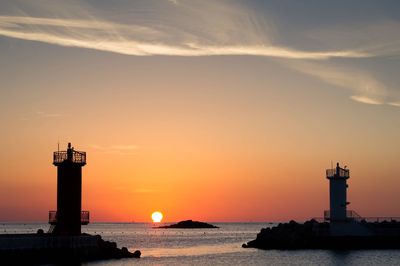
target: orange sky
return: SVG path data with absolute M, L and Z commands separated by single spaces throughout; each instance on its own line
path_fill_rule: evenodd
M 70 141 L 77 150 L 87 151 L 87 164 L 83 170 L 83 209 L 91 212 L 92 221 L 124 221 L 151 222 L 151 212 L 158 210 L 164 213 L 164 222 L 191 219 L 207 221 L 280 221 L 292 219 L 302 220 L 321 215 L 328 206 L 328 184 L 324 170 L 337 161 L 350 168 L 349 193 L 350 208 L 365 216 L 400 216 L 399 170 L 400 142 L 398 52 L 392 45 L 398 42 L 398 21 L 389 19 L 394 8 L 376 8 L 377 3 L 361 8 L 353 3 L 345 7 L 351 13 L 343 14 L 341 4 L 316 5 L 312 10 L 325 17 L 324 24 L 300 5 L 294 11 L 267 1 L 239 1 L 238 5 L 223 1 L 214 4 L 189 1 L 138 1 L 134 3 L 117 2 L 111 12 L 106 2 L 83 5 L 44 5 L 45 1 L 16 5 L 13 1 L 0 2 L 0 134 L 0 221 L 46 221 L 48 212 L 56 208 L 56 169 L 52 164 L 52 154 L 59 142 L 63 150 Z

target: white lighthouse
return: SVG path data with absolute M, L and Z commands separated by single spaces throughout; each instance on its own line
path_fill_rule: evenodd
M 349 169 L 341 168 L 338 162 L 336 168 L 332 169 L 326 169 L 326 176 L 329 180 L 330 208 L 329 213 L 325 214 L 325 218 L 330 220 L 331 222 L 340 221 L 344 221 L 348 218 L 347 211 L 347 206 L 350 202 L 347 202 L 347 180 L 350 176 L 349 173 Z
M 345 167 L 341 168 L 338 162 L 336 168 L 326 170 L 326 176 L 329 181 L 330 207 L 330 211 L 325 211 L 324 215 L 325 221 L 330 221 L 330 235 L 335 236 L 362 236 L 371 235 L 372 231 L 360 221 L 364 219 L 354 211 L 346 209 L 349 202 L 347 202 L 347 187 L 348 189 L 347 181 L 350 177 L 349 170 Z

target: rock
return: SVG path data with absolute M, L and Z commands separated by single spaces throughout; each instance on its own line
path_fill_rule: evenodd
M 201 228 L 219 228 L 219 227 L 206 223 L 197 221 L 187 220 L 185 221 L 181 221 L 176 224 L 174 224 L 166 226 L 154 227 L 157 228 L 165 228 L 163 229 L 174 228 L 190 229 Z
M 141 254 L 142 253 L 138 250 L 137 249 L 134 253 L 133 251 L 133 257 L 136 258 L 140 258 Z
M 114 242 L 102 240 L 100 236 L 99 238 L 99 246 L 100 250 L 99 251 L 102 257 L 108 259 L 113 258 L 117 259 L 122 258 L 140 258 L 141 253 L 138 249 L 133 253 L 130 252 L 126 247 L 122 247 L 121 249 L 118 248 L 116 243 Z

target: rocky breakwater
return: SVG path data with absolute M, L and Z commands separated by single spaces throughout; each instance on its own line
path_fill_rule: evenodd
M 132 253 L 128 251 L 128 249 L 124 247 L 120 249 L 115 242 L 106 241 L 102 239 L 100 235 L 90 235 L 84 234 L 77 236 L 57 236 L 50 234 L 38 233 L 40 234 L 10 234 L 0 235 L 0 262 L 9 265 L 53 264 L 71 264 L 89 261 L 110 259 L 133 258 L 139 258 L 141 254 L 138 250 Z
M 96 235 L 99 239 L 99 249 L 96 256 L 92 259 L 111 259 L 132 258 L 140 258 L 141 254 L 142 253 L 138 250 L 134 251 L 133 253 L 129 251 L 126 247 L 122 247 L 121 249 L 118 248 L 116 243 L 115 242 L 107 241 L 103 240 L 100 235 Z
M 257 235 L 256 239 L 242 245 L 243 248 L 276 249 L 282 250 L 299 249 L 343 249 L 347 250 L 354 249 L 400 249 L 400 223 L 394 222 L 368 223 L 364 221 L 357 224 L 368 229 L 371 234 L 365 235 L 354 235 L 350 234 L 342 235 L 331 235 L 331 223 L 320 223 L 314 220 L 310 220 L 302 224 L 294 221 L 287 223 L 281 223 L 275 227 L 267 228 L 263 228 Z

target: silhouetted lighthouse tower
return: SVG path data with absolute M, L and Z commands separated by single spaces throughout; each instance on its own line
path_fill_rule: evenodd
M 330 210 L 329 215 L 325 214 L 325 217 L 334 222 L 337 221 L 345 221 L 347 218 L 347 206 L 350 202 L 347 202 L 347 180 L 350 176 L 349 173 L 349 169 L 341 168 L 338 162 L 336 168 L 332 169 L 327 169 L 326 173 L 329 180 L 329 184 L 330 188 L 329 187 L 330 197 Z
M 68 149 L 65 151 L 55 151 L 53 157 L 53 163 L 57 168 L 57 211 L 49 211 L 49 222 L 52 226 L 50 230 L 52 233 L 62 235 L 81 235 L 81 224 L 89 224 L 89 212 L 87 211 L 82 212 L 81 209 L 82 187 L 82 168 L 86 163 L 86 152 L 76 151 L 71 147 L 71 143 L 68 143 Z

